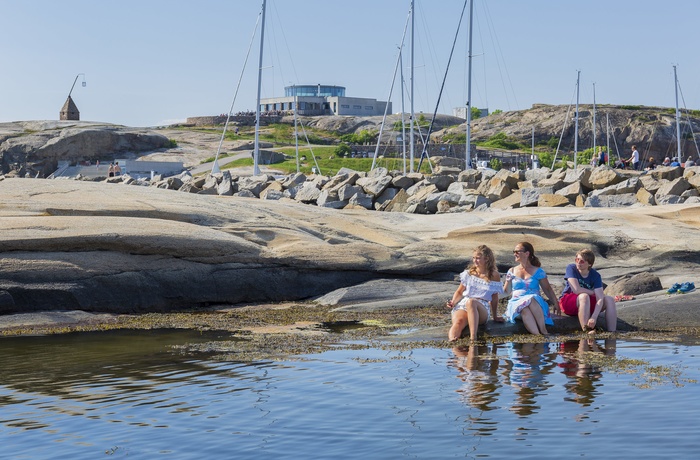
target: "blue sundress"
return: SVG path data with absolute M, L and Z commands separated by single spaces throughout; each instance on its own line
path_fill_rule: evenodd
M 553 325 L 554 323 L 550 315 L 548 304 L 540 294 L 540 288 L 539 281 L 548 277 L 543 269 L 540 266 L 531 277 L 527 279 L 523 279 L 518 277 L 513 274 L 512 269 L 509 270 L 507 275 L 512 281 L 512 296 L 508 303 L 505 315 L 506 320 L 512 323 L 520 316 L 520 312 L 534 299 L 539 303 L 543 311 L 546 325 Z

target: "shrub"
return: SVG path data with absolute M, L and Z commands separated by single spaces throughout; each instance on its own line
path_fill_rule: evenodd
M 499 171 L 501 168 L 502 170 L 502 162 L 500 159 L 496 158 L 492 158 L 489 162 L 489 166 L 493 169 L 497 171 Z
M 554 154 L 550 152 L 542 152 L 537 154 L 540 165 L 540 166 L 544 166 L 548 168 L 551 168 L 554 157 Z
M 514 150 L 523 149 L 526 147 L 517 141 L 517 139 L 507 136 L 503 131 L 489 138 L 490 139 L 485 142 L 477 144 L 479 145 L 492 148 L 507 150 Z
M 334 154 L 339 157 L 343 157 L 350 153 L 351 149 L 347 143 L 341 142 L 334 150 Z
M 466 143 L 466 133 L 464 132 L 452 132 L 445 134 L 442 139 L 442 142 L 450 142 L 454 144 L 462 144 Z
M 359 145 L 372 143 L 376 142 L 378 135 L 377 131 L 362 130 L 358 133 L 351 133 L 340 136 L 340 140 L 348 144 L 357 144 Z

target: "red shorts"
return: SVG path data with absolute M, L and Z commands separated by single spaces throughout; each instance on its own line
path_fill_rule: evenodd
M 578 308 L 577 299 L 578 295 L 574 293 L 568 293 L 561 297 L 559 301 L 559 305 L 561 309 L 566 315 L 573 316 L 578 316 Z M 589 295 L 590 301 L 590 314 L 592 314 L 595 308 L 596 300 L 596 295 Z

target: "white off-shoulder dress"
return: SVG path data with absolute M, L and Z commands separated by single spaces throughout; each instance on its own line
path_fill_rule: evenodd
M 493 293 L 503 294 L 503 286 L 500 281 L 488 281 L 474 275 L 469 274 L 467 269 L 460 274 L 460 283 L 465 286 L 462 299 L 452 308 L 452 314 L 460 310 L 466 311 L 466 301 L 470 298 L 480 302 L 486 309 L 490 317 L 491 314 L 489 306 Z

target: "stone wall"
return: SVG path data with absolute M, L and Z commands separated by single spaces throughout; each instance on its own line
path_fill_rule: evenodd
M 186 125 L 201 126 L 213 126 L 225 124 L 227 116 L 223 115 L 217 116 L 187 117 Z M 255 115 L 235 115 L 230 118 L 230 123 L 235 123 L 242 126 L 255 126 Z M 282 116 L 261 116 L 261 125 L 265 126 L 272 123 L 278 123 L 282 120 Z

